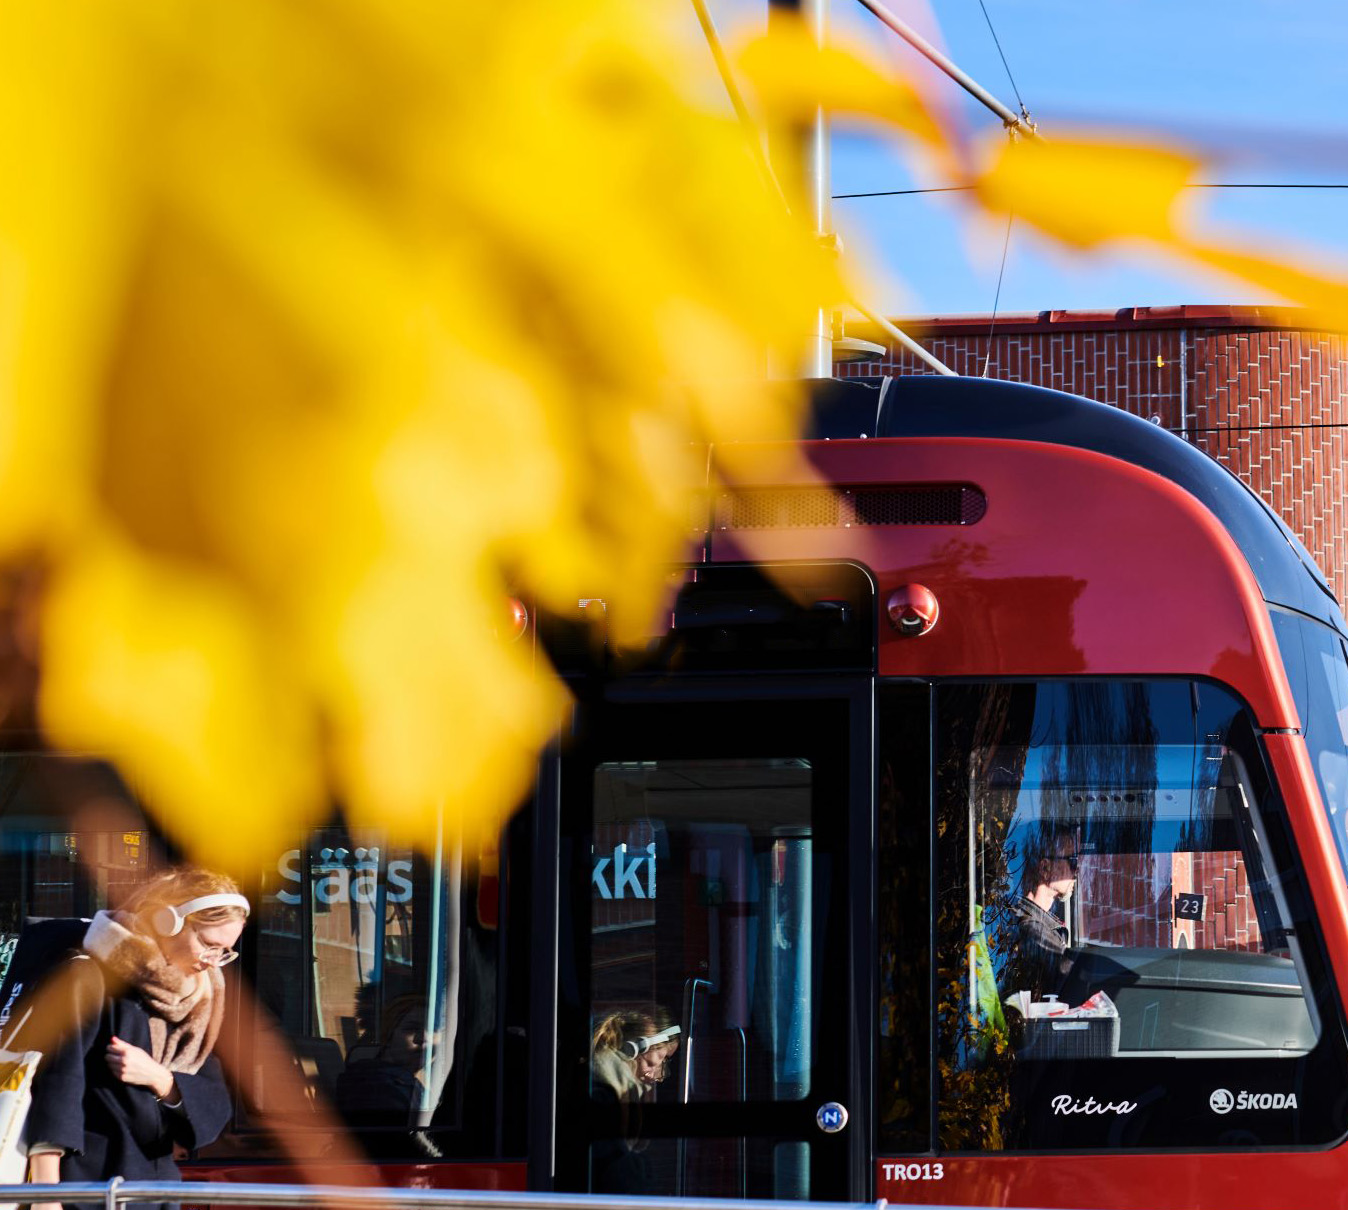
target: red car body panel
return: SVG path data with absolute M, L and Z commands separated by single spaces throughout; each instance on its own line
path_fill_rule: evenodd
M 526 1189 L 527 1164 L 522 1161 L 438 1161 L 433 1163 L 371 1163 L 367 1165 L 334 1164 L 323 1167 L 323 1178 L 329 1185 L 340 1186 L 516 1191 Z M 302 1184 L 312 1177 L 312 1167 L 302 1171 L 293 1164 L 239 1161 L 230 1163 L 190 1163 L 182 1165 L 183 1180 L 233 1183 Z
M 1218 678 L 1241 694 L 1265 728 L 1297 728 L 1299 720 L 1277 651 L 1265 605 L 1245 558 L 1212 514 L 1187 491 L 1146 470 L 1088 450 L 1030 442 L 971 438 L 814 442 L 808 449 L 814 473 L 836 486 L 896 486 L 894 467 L 903 466 L 902 487 L 972 483 L 988 497 L 987 514 L 973 526 L 937 525 L 789 528 L 712 533 L 712 561 L 853 559 L 870 568 L 879 585 L 879 675 L 917 677 L 1193 676 Z M 882 617 L 889 592 L 913 582 L 932 590 L 940 605 L 940 621 L 925 635 L 903 638 Z M 767 448 L 762 451 L 759 476 L 749 451 L 737 453 L 735 486 L 807 485 L 805 467 L 785 470 L 778 450 Z M 1202 587 L 1204 609 L 1193 609 L 1194 585 Z

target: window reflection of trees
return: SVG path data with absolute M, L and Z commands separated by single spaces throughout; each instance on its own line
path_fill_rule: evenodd
M 1152 853 L 1157 781 L 1157 731 L 1153 721 L 1147 686 L 1140 684 L 1096 683 L 1064 686 L 1065 725 L 1056 731 L 1054 741 L 1045 746 L 1040 783 L 1039 831 L 1042 851 L 1060 829 L 1080 829 L 1079 846 L 1083 853 L 1135 854 L 1146 857 Z
M 877 800 L 879 952 L 879 1125 L 882 1149 L 907 1153 L 927 1151 L 931 1145 L 930 1074 L 927 1058 L 931 1051 L 929 1000 L 931 981 L 930 913 L 930 819 L 928 799 L 930 782 L 929 696 L 927 686 L 890 686 L 881 695 L 880 733 L 883 737 Z
M 1157 938 L 1144 936 L 1160 917 L 1157 900 L 1171 880 L 1156 854 L 1156 794 L 1158 787 L 1158 736 L 1148 687 L 1142 683 L 1071 684 L 1063 687 L 1063 720 L 1044 750 L 1039 790 L 1038 852 L 1051 852 L 1055 836 L 1070 830 L 1080 857 L 1076 894 L 1089 925 L 1085 933 L 1121 944 L 1157 944 Z
M 938 939 L 937 1004 L 940 1146 L 953 1150 L 1002 1150 L 1010 1105 L 1009 1082 L 1013 1051 L 1000 1018 L 1000 1000 L 978 996 L 977 964 L 982 955 L 990 955 L 1005 924 L 997 908 L 1010 900 L 1012 846 L 1008 844 L 1015 798 L 1004 789 L 1023 780 L 1029 730 L 1034 716 L 1035 687 L 1023 685 L 944 687 L 937 698 L 939 719 L 936 913 Z M 971 921 L 970 902 L 987 911 L 981 937 Z M 969 859 L 971 841 L 976 861 L 971 875 Z

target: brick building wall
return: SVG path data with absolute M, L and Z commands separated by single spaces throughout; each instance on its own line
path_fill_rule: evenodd
M 1083 395 L 1156 421 L 1227 465 L 1278 512 L 1309 548 L 1342 601 L 1348 600 L 1348 452 L 1344 435 L 1348 420 L 1348 336 L 1286 326 L 1286 319 L 1255 308 L 1185 307 L 1129 309 L 1101 314 L 1055 312 L 987 318 L 900 320 L 899 326 L 959 374 L 1019 381 Z M 883 360 L 838 366 L 839 375 L 932 373 L 929 368 L 877 331 L 853 326 L 848 333 L 887 345 L 890 353 Z
M 1243 856 L 1235 851 L 1082 855 L 1077 889 L 1082 940 L 1120 946 L 1260 951 L 1262 936 Z M 1203 902 L 1201 919 L 1177 920 L 1173 909 L 1177 894 L 1201 895 Z

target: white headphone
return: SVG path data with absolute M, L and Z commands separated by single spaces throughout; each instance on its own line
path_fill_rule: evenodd
M 215 893 L 195 898 L 175 906 L 166 906 L 155 910 L 150 921 L 157 934 L 164 937 L 176 936 L 180 933 L 188 916 L 195 913 L 217 907 L 233 906 L 241 907 L 246 916 L 251 910 L 248 898 L 236 893 Z
M 621 1047 L 619 1053 L 630 1060 L 634 1060 L 641 1054 L 656 1046 L 667 1042 L 681 1033 L 680 1026 L 674 1025 L 661 1032 L 625 1042 Z

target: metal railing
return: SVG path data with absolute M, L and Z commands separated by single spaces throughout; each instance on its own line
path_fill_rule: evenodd
M 108 1210 L 139 1203 L 179 1203 L 185 1205 L 307 1206 L 340 1207 L 349 1210 L 589 1210 L 743 1210 L 885 1210 L 887 1202 L 818 1202 L 670 1197 L 620 1196 L 597 1194 L 546 1194 L 515 1192 L 217 1182 L 145 1182 L 114 1179 L 105 1183 L 81 1183 L 0 1185 L 0 1204 L 46 1202 L 73 1204 L 101 1204 Z

